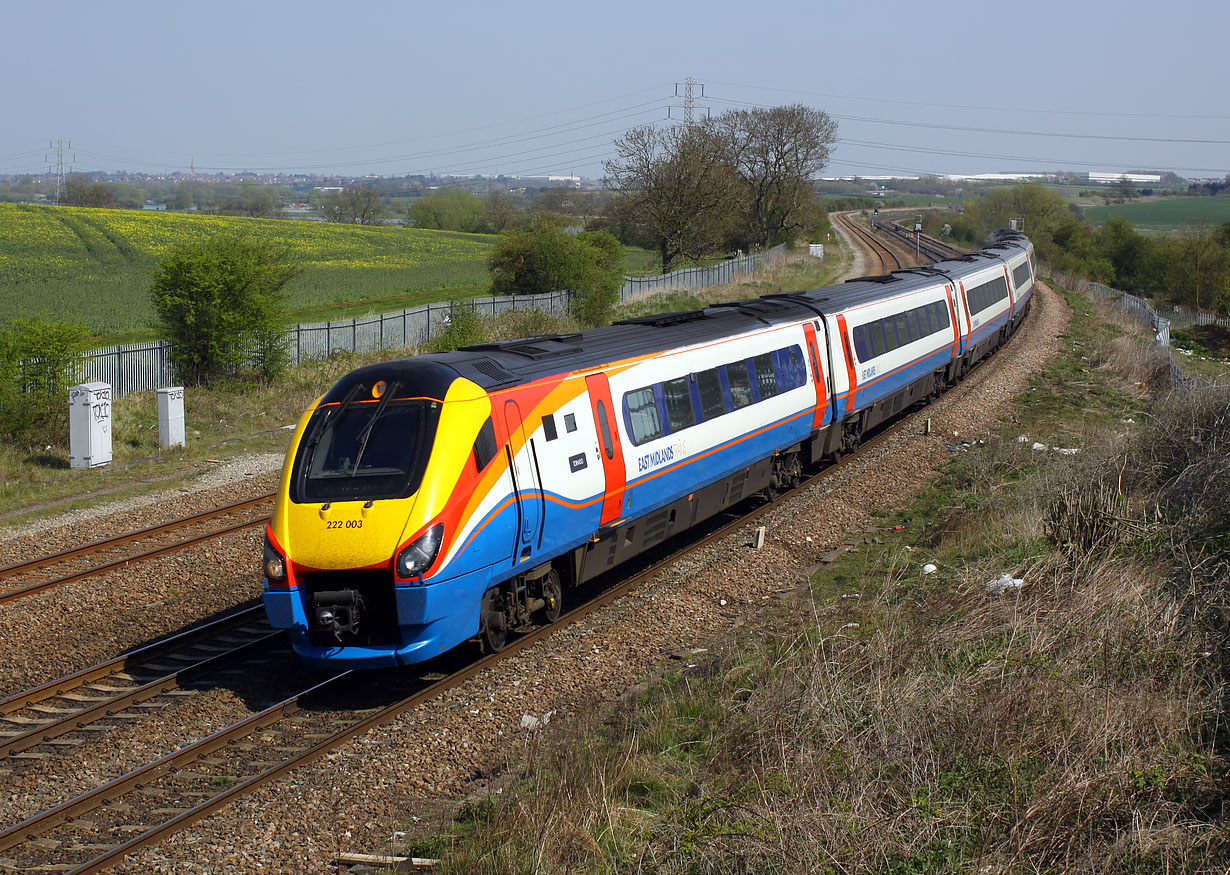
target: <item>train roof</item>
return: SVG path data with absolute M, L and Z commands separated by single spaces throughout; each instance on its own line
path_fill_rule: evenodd
M 798 322 L 845 310 L 889 296 L 921 289 L 996 263 L 1028 245 L 1027 239 L 1016 231 L 995 232 L 987 249 L 933 265 L 899 270 L 887 275 L 858 278 L 841 284 L 801 292 L 772 294 L 752 299 L 715 304 L 701 310 L 638 317 L 578 333 L 544 335 L 465 347 L 455 352 L 431 355 L 431 361 L 447 366 L 486 389 L 494 390 L 560 373 L 597 367 L 617 360 L 744 334 L 759 327 Z

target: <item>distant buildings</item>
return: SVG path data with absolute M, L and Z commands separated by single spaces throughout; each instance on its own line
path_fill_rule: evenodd
M 1146 183 L 1160 183 L 1162 178 L 1160 174 L 1120 173 L 1088 172 L 1088 179 L 1089 183 L 1106 184 L 1114 184 L 1126 181 L 1133 184 Z

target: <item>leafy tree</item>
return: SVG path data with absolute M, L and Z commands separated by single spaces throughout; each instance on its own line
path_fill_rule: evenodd
M 698 259 L 725 250 L 740 205 L 738 174 L 729 161 L 729 152 L 711 126 L 682 125 L 668 128 L 641 127 L 633 129 L 614 143 L 617 158 L 603 163 L 611 183 L 618 191 L 617 208 L 625 220 L 638 226 L 637 236 L 659 251 L 663 273 L 669 272 L 680 258 Z
M 91 336 L 87 328 L 74 322 L 29 318 L 14 320 L 0 327 L 0 431 L 8 441 L 24 445 L 66 443 L 68 421 L 67 388 L 83 379 L 80 356 Z
M 575 294 L 573 312 L 585 325 L 596 325 L 603 321 L 616 301 L 624 280 L 621 271 L 624 256 L 622 244 L 606 231 L 581 232 L 574 235 L 564 230 L 559 216 L 535 214 L 528 228 L 502 232 L 488 261 L 493 275 L 492 293 L 496 295 L 534 294 L 569 289 Z
M 383 225 L 387 216 L 387 208 L 380 194 L 374 186 L 367 184 L 354 187 L 349 187 L 332 195 L 325 203 L 325 214 L 329 221 L 374 226 Z
M 572 313 L 583 325 L 591 327 L 606 324 L 615 305 L 619 302 L 621 290 L 625 281 L 622 271 L 625 255 L 623 246 L 610 232 L 600 230 L 580 232 L 576 236 L 575 272 L 569 287 L 576 293 L 572 305 Z
M 486 212 L 483 201 L 461 188 L 444 188 L 426 197 L 417 199 L 411 203 L 409 213 L 416 226 L 421 228 L 447 230 L 473 233 L 482 230 Z
M 742 182 L 743 219 L 735 241 L 742 248 L 761 247 L 790 241 L 816 222 L 820 206 L 812 183 L 827 164 L 837 137 L 837 123 L 824 112 L 799 104 L 789 106 L 728 110 L 711 123 L 729 151 L 729 159 Z
M 289 259 L 288 251 L 269 242 L 239 236 L 225 235 L 179 247 L 163 259 L 156 269 L 151 290 L 156 311 L 172 344 L 170 357 L 181 380 L 192 385 L 206 385 L 251 366 L 267 380 L 283 370 L 287 360 L 284 335 L 286 296 L 284 287 L 302 269 Z
M 61 203 L 68 206 L 104 208 L 114 206 L 115 200 L 113 193 L 106 185 L 94 181 L 84 174 L 73 174 L 66 178 L 62 194 Z
M 1217 305 L 1216 294 L 1223 291 L 1230 273 L 1225 250 L 1219 245 L 1212 229 L 1206 221 L 1183 226 L 1180 231 L 1177 249 L 1177 257 L 1172 260 L 1171 277 L 1176 292 L 1192 304 L 1197 310 Z

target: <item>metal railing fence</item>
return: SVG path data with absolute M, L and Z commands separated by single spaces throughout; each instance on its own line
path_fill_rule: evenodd
M 295 365 L 343 351 L 362 352 L 404 348 L 428 343 L 446 327 L 451 303 L 437 302 L 374 316 L 296 325 L 287 330 L 286 335 L 291 364 Z M 170 360 L 171 341 L 156 340 L 139 343 L 113 345 L 85 352 L 81 358 L 82 380 L 106 382 L 113 387 L 113 398 L 175 384 L 176 380 Z M 736 258 L 708 267 L 682 269 L 668 274 L 643 277 L 627 277 L 620 294 L 621 304 L 667 290 L 696 290 L 730 282 L 758 271 L 786 252 L 784 245 L 762 252 Z M 474 298 L 458 302 L 487 318 L 514 310 L 535 310 L 557 316 L 567 316 L 572 295 L 568 290 L 535 295 Z

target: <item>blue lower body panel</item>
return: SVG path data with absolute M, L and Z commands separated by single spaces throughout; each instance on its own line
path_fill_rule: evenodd
M 299 590 L 266 590 L 263 596 L 264 605 L 272 626 L 287 630 L 294 650 L 304 661 L 319 669 L 384 668 L 413 664 L 430 659 L 460 644 L 478 633 L 481 599 L 490 577 L 488 568 L 434 584 L 396 587 L 395 592 L 398 632 L 398 642 L 388 644 L 331 646 L 315 645 L 310 642 L 305 593 Z

